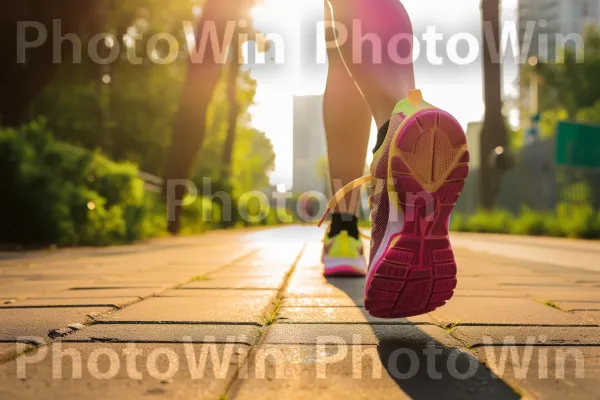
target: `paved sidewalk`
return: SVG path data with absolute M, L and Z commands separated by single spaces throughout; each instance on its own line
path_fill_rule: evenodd
M 595 244 L 551 239 L 522 240 L 482 235 L 456 235 L 455 251 L 459 267 L 459 281 L 454 298 L 444 307 L 421 317 L 393 320 L 372 319 L 363 311 L 363 278 L 322 278 L 319 262 L 321 231 L 311 227 L 287 227 L 261 231 L 217 232 L 198 237 L 156 241 L 137 246 L 103 249 L 80 249 L 47 253 L 0 254 L 0 399 L 148 399 L 254 399 L 323 398 L 376 399 L 514 399 L 521 398 L 560 399 L 600 399 L 600 275 Z M 579 260 L 560 265 L 579 249 L 586 264 Z M 549 248 L 555 262 L 547 261 Z

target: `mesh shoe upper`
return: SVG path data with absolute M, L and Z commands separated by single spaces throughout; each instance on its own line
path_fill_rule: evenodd
M 369 199 L 369 203 L 371 208 L 371 243 L 369 264 L 370 266 L 376 253 L 384 237 L 387 225 L 389 213 L 389 195 L 387 189 L 388 161 L 391 141 L 393 137 L 393 133 L 398 129 L 402 122 L 407 117 L 402 113 L 395 113 L 390 120 L 390 125 L 385 139 L 381 147 L 375 154 L 371 166 L 371 195 Z

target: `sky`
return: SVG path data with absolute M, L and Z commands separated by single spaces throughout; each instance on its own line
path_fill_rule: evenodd
M 282 45 L 276 44 L 265 57 L 266 63 L 260 63 L 257 58 L 247 66 L 258 83 L 255 105 L 250 109 L 253 127 L 265 132 L 272 142 L 276 153 L 276 166 L 271 178 L 272 185 L 284 185 L 289 189 L 292 184 L 293 133 L 293 95 L 314 95 L 323 94 L 327 76 L 327 63 L 316 63 L 314 53 L 321 54 L 316 47 L 319 30 L 315 22 L 322 19 L 323 0 L 265 0 L 264 6 L 256 10 L 255 17 L 257 27 L 263 32 L 276 34 L 283 38 Z M 465 128 L 469 122 L 481 120 L 484 111 L 481 60 L 480 56 L 467 65 L 452 65 L 445 45 L 451 37 L 465 31 L 481 38 L 480 13 L 480 0 L 462 0 L 454 2 L 446 0 L 404 0 L 403 3 L 411 18 L 416 38 L 420 37 L 428 27 L 433 27 L 445 37 L 435 52 L 444 59 L 444 66 L 433 66 L 424 44 L 415 66 L 417 88 L 421 89 L 427 101 L 453 114 Z M 504 93 L 515 95 L 516 91 L 517 68 L 514 59 L 507 57 L 504 63 Z M 517 0 L 502 0 L 503 20 L 515 21 Z M 467 57 L 469 50 L 467 43 L 463 41 L 456 48 L 461 57 Z M 376 139 L 376 128 L 373 123 L 370 148 Z M 252 55 L 255 51 L 251 46 L 247 51 Z

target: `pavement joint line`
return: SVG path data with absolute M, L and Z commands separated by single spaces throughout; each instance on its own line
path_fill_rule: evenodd
M 264 341 L 267 332 L 270 326 L 274 325 L 277 321 L 277 315 L 280 309 L 280 305 L 283 298 L 282 294 L 284 293 L 290 282 L 292 276 L 302 256 L 308 247 L 307 243 L 304 243 L 296 257 L 292 263 L 290 268 L 285 275 L 283 282 L 274 297 L 273 304 L 274 308 L 271 312 L 271 321 L 266 321 L 265 325 L 262 326 L 257 333 L 258 339 L 255 344 L 251 346 L 247 356 L 242 365 L 237 368 L 230 381 L 226 384 L 224 393 L 220 398 L 234 399 L 239 388 L 240 382 L 238 378 L 240 368 L 247 368 L 249 361 L 256 350 Z
M 275 291 L 279 288 L 267 287 L 262 288 L 258 287 L 245 287 L 241 286 L 243 287 L 209 287 L 203 288 L 199 287 L 195 288 L 183 287 L 175 289 L 178 290 L 195 290 L 199 291 L 220 290 L 229 290 L 233 291 L 236 290 L 244 290 L 265 291 L 270 291 L 268 290 Z M 172 296 L 160 296 L 163 297 L 174 297 Z
M 232 326 L 237 325 L 262 327 L 263 325 L 257 322 L 245 322 L 211 321 L 114 321 L 98 320 L 89 325 L 215 325 Z
M 31 298 L 27 298 L 27 300 L 56 300 L 75 299 L 79 299 L 77 298 L 72 298 L 74 297 L 66 298 L 60 298 L 40 297 L 29 297 Z M 144 299 L 144 296 L 110 296 L 110 298 L 133 298 Z M 92 296 L 88 296 L 88 298 L 104 298 L 107 296 L 96 296 L 98 297 Z
M 281 308 L 310 308 L 308 309 L 317 308 L 364 308 L 364 306 L 341 305 L 331 306 L 327 305 L 323 306 L 315 305 L 282 305 Z
M 131 302 L 131 303 L 118 309 L 114 309 L 98 315 L 97 316 L 87 315 L 85 316 L 92 320 L 81 323 L 84 327 L 96 324 L 101 321 L 97 321 L 98 317 L 104 317 L 122 309 L 141 302 L 149 298 L 156 297 L 160 294 L 172 290 L 176 289 L 185 284 L 189 283 L 189 279 L 184 282 L 179 283 L 169 287 L 164 287 L 145 297 L 139 296 L 139 300 Z M 73 333 L 82 330 L 69 328 L 68 332 L 56 338 L 49 338 L 40 343 L 34 342 L 29 343 L 32 347 L 29 351 L 60 341 L 56 339 L 61 339 L 67 337 Z M 260 249 L 256 249 L 249 251 L 231 261 L 219 266 L 209 273 L 214 272 L 223 268 L 234 264 L 248 257 L 250 257 L 260 251 Z M 23 352 L 21 353 L 13 354 L 8 357 L 0 359 L 0 365 L 11 361 L 19 357 L 27 352 Z M 65 326 L 60 328 L 56 328 L 53 330 L 66 330 Z M 190 322 L 190 324 L 198 324 L 198 322 Z M 76 290 L 86 290 L 82 288 Z M 121 287 L 114 289 L 123 289 Z M 9 342 L 13 344 L 18 342 Z M 301 252 L 304 250 L 304 247 Z
M 540 348 L 549 347 L 596 347 L 600 348 L 600 343 L 572 343 L 567 343 L 514 343 L 516 344 L 510 343 L 510 346 L 521 347 L 542 347 Z M 472 349 L 490 347 L 505 347 L 507 343 L 495 343 L 491 344 L 479 344 L 471 345 L 470 348 Z
M 78 304 L 76 305 L 20 305 L 0 306 L 0 310 L 5 309 L 51 309 L 74 308 L 106 308 L 108 307 L 117 309 L 121 309 L 123 307 L 113 304 Z
M 0 364 L 6 363 L 19 357 L 29 353 L 33 351 L 46 346 L 48 344 L 44 343 L 36 343 L 30 342 L 32 343 L 22 342 L 0 342 L 1 343 L 12 343 L 16 344 L 19 343 L 28 344 L 31 346 L 26 347 L 21 351 L 15 354 L 8 357 L 2 358 L 0 358 Z
M 319 322 L 293 322 L 285 322 L 285 320 L 279 320 L 275 323 L 283 325 L 356 325 L 389 326 L 440 326 L 434 323 L 426 322 L 399 322 L 371 321 L 373 322 L 365 321 L 359 321 L 337 322 L 333 321 Z
M 596 324 L 560 324 L 530 324 L 508 323 L 459 323 L 456 327 L 465 326 L 480 326 L 485 327 L 489 326 L 508 327 L 544 327 L 567 328 L 581 328 L 596 327 L 600 327 L 600 325 Z
M 464 349 L 470 352 L 473 348 L 471 344 L 466 341 L 455 335 L 455 330 L 459 327 L 461 322 L 460 320 L 449 324 L 445 324 L 440 321 L 431 314 L 427 314 L 431 318 L 438 323 L 436 323 L 431 325 L 437 326 L 442 329 L 446 331 L 449 335 L 463 345 Z
M 568 328 L 573 327 L 577 328 L 582 327 L 600 327 L 600 324 L 587 324 L 583 323 L 579 324 L 532 324 L 510 323 L 474 323 L 464 322 L 460 321 L 456 322 L 453 327 L 455 328 L 463 326 L 465 327 L 470 326 L 477 326 L 486 327 L 490 326 L 507 327 L 547 327 Z M 432 325 L 436 325 L 446 329 L 445 324 L 433 315 L 427 313 L 436 323 Z
M 147 287 L 127 286 L 108 286 L 104 287 L 100 286 L 94 286 L 92 287 L 77 287 L 66 289 L 69 291 L 84 291 L 105 290 L 130 289 L 152 289 Z M 164 290 L 162 286 L 157 292 Z
M 551 301 L 553 301 L 559 303 L 563 303 L 567 302 L 571 303 L 572 302 L 585 303 L 589 303 L 600 304 L 600 300 L 588 300 L 584 299 L 580 300 L 557 300 L 555 299 Z
M 72 340 L 57 340 L 57 342 L 66 343 L 86 344 L 93 343 L 103 343 L 126 344 L 130 343 L 141 344 L 179 344 L 183 343 L 190 344 L 221 344 L 223 345 L 232 344 L 242 345 L 250 347 L 252 346 L 247 342 L 237 341 L 214 341 L 194 340 L 183 342 L 178 341 L 160 340 L 125 340 L 113 338 L 91 338 L 86 340 L 82 339 Z M 15 343 L 13 342 L 7 342 L 10 343 Z
M 21 343 L 30 343 L 30 341 L 24 341 L 12 340 L 8 340 L 2 339 L 4 340 L 0 340 L 0 343 L 3 344 Z

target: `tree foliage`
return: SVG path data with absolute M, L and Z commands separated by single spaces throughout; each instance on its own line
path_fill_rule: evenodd
M 51 39 L 53 34 L 52 19 L 61 18 L 63 34 L 76 32 L 81 41 L 82 56 L 80 64 L 73 55 L 74 46 L 69 40 L 63 41 L 61 63 L 53 63 L 54 55 L 45 47 L 28 50 L 28 63 L 20 75 L 2 76 L 8 81 L 13 80 L 22 83 L 38 73 L 44 76 L 30 89 L 16 90 L 23 98 L 20 107 L 28 112 L 6 111 L 15 118 L 3 119 L 4 125 L 15 125 L 38 116 L 46 116 L 48 127 L 60 140 L 91 149 L 99 149 L 113 160 L 135 162 L 142 170 L 162 176 L 171 137 L 172 128 L 187 70 L 187 38 L 182 23 L 194 21 L 193 7 L 204 3 L 187 0 L 160 1 L 156 0 L 64 0 L 49 2 L 37 0 L 10 3 L 10 11 L 4 17 L 7 21 L 30 20 L 43 22 Z M 225 72 L 215 92 L 208 112 L 206 139 L 195 171 L 196 183 L 201 184 L 202 177 L 211 177 L 214 185 L 229 191 L 239 192 L 268 186 L 268 174 L 274 167 L 274 153 L 270 142 L 263 133 L 252 128 L 248 109 L 253 103 L 256 85 L 247 71 L 243 70 L 238 75 L 236 96 L 239 107 L 235 143 L 233 147 L 231 176 L 223 182 L 223 156 L 229 106 L 226 94 Z M 111 34 L 107 39 L 97 40 L 98 55 L 104 58 L 117 48 L 121 54 L 114 62 L 104 65 L 96 63 L 87 51 L 91 38 L 102 33 Z M 163 40 L 149 50 L 149 41 L 155 34 L 170 34 L 177 38 L 179 53 L 174 61 L 163 65 L 159 61 L 169 56 L 175 50 Z M 133 34 L 140 36 L 132 43 Z M 3 64 L 9 71 L 11 66 Z M 7 114 L 0 108 L 0 114 Z
M 563 48 L 556 63 L 538 64 L 534 67 L 528 67 L 523 70 L 522 78 L 527 85 L 534 74 L 538 74 L 540 81 L 539 91 L 540 129 L 540 137 L 549 138 L 555 135 L 558 123 L 563 120 L 571 120 L 579 122 L 600 124 L 600 30 L 590 27 L 584 32 L 583 60 L 574 48 Z
M 575 49 L 564 49 L 562 58 L 551 64 L 538 64 L 535 71 L 540 75 L 542 82 L 540 89 L 540 98 L 542 102 L 542 110 L 549 109 L 564 109 L 571 120 L 579 116 L 585 118 L 594 118 L 592 109 L 599 108 L 597 104 L 600 99 L 600 31 L 589 27 L 584 34 L 584 56 L 581 60 Z M 590 112 L 580 113 L 589 108 Z

